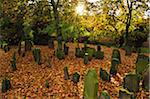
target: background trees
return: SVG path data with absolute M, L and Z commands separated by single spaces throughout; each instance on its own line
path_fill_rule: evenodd
M 148 33 L 148 18 L 145 18 L 145 12 L 148 11 L 148 7 L 149 5 L 148 0 L 142 0 L 138 1 L 132 0 L 104 0 L 102 1 L 98 0 L 94 2 L 87 0 L 55 0 L 18 0 L 0 0 L 1 9 L 0 16 L 1 27 L 0 25 L 1 30 L 1 34 L 8 40 L 17 40 L 16 43 L 23 37 L 34 37 L 40 34 L 58 35 L 58 36 L 62 35 L 65 40 L 71 36 L 77 38 L 80 36 L 89 36 L 89 39 L 94 40 L 100 40 L 104 38 L 109 38 L 113 40 L 121 37 L 126 41 L 130 41 L 132 42 L 131 38 L 137 39 L 134 35 L 136 30 L 136 36 L 138 35 L 144 37 L 145 37 L 144 41 L 146 40 Z M 85 14 L 81 15 L 75 10 L 80 2 L 84 7 L 84 13 Z M 144 28 L 144 32 L 138 33 L 137 32 L 140 27 Z

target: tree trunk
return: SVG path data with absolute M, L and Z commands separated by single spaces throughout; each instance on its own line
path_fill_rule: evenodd
M 129 29 L 131 21 L 132 15 L 132 6 L 133 2 L 132 1 L 130 5 L 129 6 L 129 1 L 127 0 L 128 8 L 129 12 L 127 17 L 126 28 L 125 41 L 125 45 L 128 45 L 129 41 L 128 39 L 129 33 Z
M 59 25 L 59 14 L 57 9 L 58 7 L 59 0 L 58 0 L 56 4 L 54 0 L 51 0 L 51 2 L 53 9 L 55 21 L 55 23 L 57 34 L 58 37 L 61 36 L 61 27 Z

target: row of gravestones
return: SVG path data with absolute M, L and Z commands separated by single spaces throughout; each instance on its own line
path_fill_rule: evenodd
M 139 76 L 141 77 L 139 78 L 143 80 L 143 86 L 144 88 L 149 90 L 149 88 L 148 83 L 149 83 L 147 79 L 149 78 L 148 73 L 143 76 L 144 73 L 147 67 L 148 69 L 149 65 L 149 58 L 147 56 L 143 55 L 138 55 L 137 61 L 136 64 L 137 68 L 136 66 L 136 75 L 131 75 L 131 77 L 132 78 L 130 78 L 130 75 L 127 75 L 127 78 L 130 79 L 135 78 L 133 79 L 139 79 L 138 75 Z M 115 49 L 114 49 L 112 54 L 112 58 L 111 65 L 110 74 L 114 75 L 116 74 L 118 69 L 118 65 L 121 63 L 121 59 L 119 50 Z M 41 58 L 40 50 L 41 49 L 34 49 L 33 51 L 33 55 L 35 60 L 39 65 L 40 63 Z M 100 76 L 103 80 L 108 81 L 110 81 L 110 76 L 106 71 L 101 68 L 100 71 Z M 78 52 L 81 54 L 78 55 L 84 55 L 80 53 L 85 53 L 84 57 L 86 56 L 86 52 L 88 52 L 88 54 L 93 52 L 93 49 L 89 48 L 85 45 L 83 49 Z M 12 70 L 16 70 L 17 69 L 16 66 L 16 55 L 14 52 L 11 62 Z M 58 53 L 59 53 L 60 50 L 62 54 L 62 42 L 59 42 L 58 47 L 56 52 L 56 56 L 59 57 L 60 57 Z M 63 53 L 69 54 L 68 53 L 67 51 L 67 53 L 65 52 L 65 48 L 69 49 L 68 48 L 65 43 L 64 45 L 64 49 Z M 54 42 L 52 43 L 49 43 L 50 48 L 54 48 L 54 44 Z M 88 56 L 88 60 L 90 60 L 93 55 L 93 54 L 91 56 L 91 54 Z M 97 53 L 98 51 L 102 52 L 100 50 L 100 46 L 97 47 Z M 76 54 L 77 57 L 82 57 L 80 56 L 79 56 Z M 76 79 L 76 77 L 76 76 L 72 78 L 75 79 Z M 90 49 L 90 51 L 87 51 L 87 49 Z M 134 80 L 138 82 L 140 81 L 138 80 Z M 74 74 L 77 75 L 79 74 L 77 73 Z M 76 51 L 78 49 L 77 47 Z M 126 82 L 126 80 L 123 81 Z M 131 91 L 130 88 L 129 91 Z M 58 58 L 61 59 L 63 58 Z M 65 68 L 64 71 L 66 70 Z M 52 46 L 51 44 L 52 44 L 53 44 Z M 77 79 L 76 81 L 78 81 Z M 4 82 L 6 82 L 5 80 Z M 8 89 L 7 87 L 6 89 Z M 86 51 L 85 50 L 86 48 Z M 139 87 L 139 84 L 138 85 Z

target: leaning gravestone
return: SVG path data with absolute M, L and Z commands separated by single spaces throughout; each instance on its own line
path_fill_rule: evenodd
M 105 71 L 107 70 L 103 70 L 101 67 L 100 69 L 100 73 L 99 71 L 100 78 L 104 81 L 108 81 L 109 83 L 110 79 L 110 75 Z
M 139 90 L 140 77 L 136 74 L 130 74 L 126 75 L 126 77 L 124 79 L 124 88 L 129 90 L 131 92 L 138 92 Z
M 98 78 L 95 70 L 89 70 L 85 77 L 84 84 L 84 99 L 97 99 L 98 97 Z
M 141 75 L 145 72 L 148 67 L 149 69 L 149 64 L 148 66 L 149 62 L 149 57 L 142 54 L 140 56 L 139 54 L 136 62 L 136 73 Z
M 128 90 L 121 88 L 119 91 L 119 99 L 135 99 L 135 97 L 134 93 L 128 91 Z
M 149 84 L 150 86 L 150 81 L 149 77 L 150 67 L 149 67 L 144 74 L 143 77 L 142 87 L 147 91 L 150 91 L 150 87 Z
M 100 96 L 99 99 L 110 99 L 110 97 L 107 91 L 105 90 L 103 91 L 102 91 Z

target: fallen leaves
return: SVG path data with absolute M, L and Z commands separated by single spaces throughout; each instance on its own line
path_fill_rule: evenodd
M 109 47 L 102 46 L 102 51 L 104 51 L 104 59 L 102 60 L 92 59 L 92 60 L 88 65 L 84 65 L 83 60 L 84 59 L 76 58 L 75 55 L 75 44 L 70 43 L 68 44 L 69 48 L 69 55 L 63 60 L 58 60 L 53 54 L 54 50 L 53 49 L 49 49 L 48 46 L 35 46 L 41 49 L 42 59 L 42 63 L 41 65 L 37 65 L 34 60 L 32 54 L 32 52 L 27 52 L 24 58 L 17 55 L 17 71 L 13 72 L 11 71 L 10 64 L 10 60 L 14 51 L 16 51 L 16 47 L 13 47 L 8 53 L 4 53 L 4 51 L 0 50 L 0 77 L 4 77 L 6 75 L 10 78 L 11 78 L 12 85 L 12 89 L 6 93 L 1 94 L 6 97 L 12 97 L 16 96 L 18 98 L 16 99 L 22 98 L 26 95 L 26 99 L 34 98 L 51 99 L 82 99 L 83 97 L 84 83 L 84 77 L 87 72 L 90 68 L 95 68 L 98 76 L 99 84 L 99 93 L 103 90 L 107 90 L 109 93 L 112 99 L 117 99 L 118 97 L 119 89 L 118 91 L 118 86 L 122 84 L 123 78 L 126 75 L 124 74 L 130 72 L 135 69 L 135 65 L 134 64 L 136 60 L 137 54 L 133 54 L 130 57 L 126 56 L 124 51 L 120 49 L 121 53 L 121 60 L 122 64 L 119 65 L 119 70 L 116 76 L 112 77 L 111 78 L 111 82 L 106 82 L 101 80 L 99 76 L 99 71 L 100 67 L 104 69 L 108 72 L 110 71 L 111 61 L 112 48 L 107 48 Z M 76 85 L 71 81 L 71 77 L 75 72 L 79 72 L 80 74 L 80 79 L 78 84 Z M 64 73 L 63 69 L 66 65 L 68 66 L 69 76 L 70 76 L 70 80 L 64 80 Z M 146 92 L 142 91 L 138 93 L 139 99 L 143 97 L 147 97 L 148 95 Z M 51 68 L 48 67 L 46 61 L 47 54 L 51 59 Z M 48 80 L 50 88 L 45 88 L 45 81 Z M 80 44 L 80 46 L 84 46 L 82 45 Z M 56 46 L 56 41 L 55 44 Z M 13 98 L 8 98 L 11 99 Z

